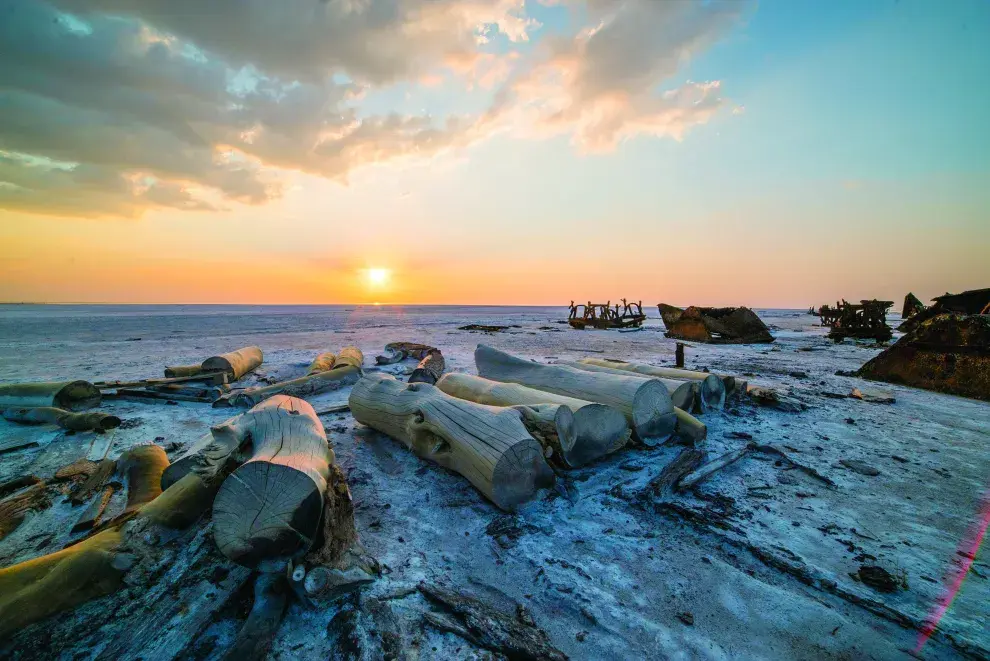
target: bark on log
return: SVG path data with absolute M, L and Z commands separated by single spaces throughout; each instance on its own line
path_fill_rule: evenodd
M 42 509 L 48 506 L 50 502 L 47 496 L 46 486 L 43 481 L 30 486 L 23 490 L 7 497 L 0 501 L 0 541 L 20 525 L 30 510 Z
M 103 431 L 119 427 L 121 423 L 120 418 L 102 412 L 76 413 L 53 407 L 38 407 L 36 408 L 12 408 L 4 410 L 2 415 L 5 420 L 23 424 L 54 424 L 66 430 L 81 432 L 98 430 Z
M 433 350 L 428 353 L 419 363 L 408 379 L 408 383 L 428 383 L 434 386 L 441 377 L 445 369 L 445 360 L 440 350 Z
M 196 365 L 173 366 L 166 366 L 164 370 L 164 374 L 166 378 L 186 377 L 197 376 L 204 373 L 202 364 L 194 364 Z
M 364 357 L 360 349 L 353 346 L 349 346 L 343 348 L 335 357 L 335 364 L 333 369 L 342 369 L 348 366 L 351 366 L 359 370 L 363 367 Z
M 117 462 L 118 472 L 126 476 L 127 492 L 127 503 L 124 514 L 128 514 L 134 512 L 162 494 L 161 483 L 163 473 L 170 463 L 162 447 L 155 445 L 142 445 L 131 448 L 122 455 Z
M 231 382 L 238 380 L 246 374 L 260 366 L 263 361 L 263 352 L 258 346 L 251 346 L 221 355 L 208 358 L 202 363 L 202 372 L 223 372 L 229 374 Z
M 55 407 L 75 411 L 91 408 L 99 405 L 101 398 L 100 390 L 87 381 L 79 381 L 11 384 L 0 385 L 0 410 L 10 408 Z
M 283 395 L 302 398 L 336 389 L 356 383 L 362 374 L 360 368 L 349 365 L 338 365 L 330 370 L 266 386 L 233 391 L 221 397 L 213 403 L 214 408 L 232 407 L 250 408 L 275 395 Z
M 724 406 L 726 395 L 726 385 L 723 378 L 710 373 L 679 369 L 666 368 L 634 363 L 591 358 L 583 358 L 576 362 L 586 365 L 597 366 L 659 378 L 667 381 L 693 381 L 701 384 L 700 401 L 703 406 L 702 410 L 721 410 Z
M 502 383 L 471 375 L 459 373 L 450 373 L 443 376 L 436 385 L 439 389 L 452 396 L 490 406 L 509 406 L 517 408 L 536 407 L 547 405 L 569 409 L 574 413 L 569 428 L 558 426 L 557 436 L 561 439 L 558 459 L 567 467 L 576 467 L 588 464 L 625 446 L 630 438 L 630 430 L 624 415 L 613 407 L 542 391 L 512 383 Z
M 521 414 L 516 410 L 485 406 L 453 397 L 428 384 L 404 384 L 387 375 L 373 374 L 365 377 L 354 386 L 348 401 L 355 419 L 403 443 L 418 456 L 431 460 L 464 476 L 490 500 L 500 508 L 511 510 L 534 497 L 538 490 L 553 484 L 554 474 L 544 460 L 542 447 L 527 431 L 521 420 Z
M 674 407 L 666 386 L 658 380 L 607 373 L 592 373 L 566 366 L 548 365 L 527 361 L 480 344 L 474 354 L 480 376 L 500 381 L 512 382 L 550 392 L 613 406 L 625 415 L 635 438 L 645 445 L 656 445 L 665 441 L 674 433 L 676 422 Z
M 308 369 L 307 374 L 312 375 L 331 370 L 334 366 L 337 358 L 333 352 L 326 352 L 320 354 L 313 360 Z
M 254 601 L 250 613 L 239 631 L 233 644 L 223 655 L 223 661 L 260 661 L 266 658 L 274 637 L 281 623 L 287 604 L 286 580 L 284 576 L 272 574 L 260 574 L 255 578 L 254 591 Z
M 224 482 L 215 500 L 213 516 L 215 540 L 222 553 L 237 563 L 267 571 L 283 570 L 290 559 L 301 556 L 309 550 L 319 529 L 330 464 L 335 460 L 322 425 L 310 404 L 300 399 L 278 395 L 265 400 L 234 422 L 213 431 L 214 436 L 229 436 L 234 444 L 250 438 L 253 448 L 251 457 Z

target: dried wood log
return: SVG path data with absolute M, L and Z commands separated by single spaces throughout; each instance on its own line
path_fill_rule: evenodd
M 666 380 L 681 381 L 694 381 L 703 384 L 700 392 L 702 411 L 723 409 L 728 387 L 726 380 L 734 377 L 720 377 L 707 372 L 702 372 L 683 369 L 667 368 L 628 362 L 593 358 L 583 358 L 576 362 L 630 372 Z
M 213 396 L 197 396 L 167 392 L 159 392 L 154 390 L 150 390 L 127 388 L 119 388 L 114 393 L 104 395 L 109 399 L 133 399 L 141 401 L 158 401 L 165 402 L 172 401 L 177 402 L 181 401 L 199 403 L 210 403 L 214 401 Z
M 569 420 L 564 419 L 556 426 L 560 447 L 551 458 L 569 467 L 578 467 L 592 462 L 625 446 L 630 436 L 630 431 L 624 415 L 613 407 L 555 394 L 512 383 L 502 383 L 471 375 L 459 373 L 450 373 L 443 376 L 436 385 L 439 389 L 452 396 L 490 406 L 510 406 L 521 410 L 527 407 L 539 407 L 547 405 L 570 410 L 573 414 Z M 524 413 L 524 425 L 527 419 Z M 531 433 L 534 429 L 528 426 Z
M 216 399 L 229 390 L 229 386 L 208 386 L 203 384 L 173 383 L 171 384 L 151 384 L 146 387 L 147 390 L 168 394 L 187 396 L 193 397 L 198 399 L 203 398 L 211 401 Z
M 232 407 L 250 408 L 275 395 L 283 395 L 302 398 L 338 389 L 356 383 L 362 374 L 360 368 L 338 363 L 336 367 L 330 370 L 266 386 L 233 391 L 221 397 L 213 403 L 214 408 Z
M 106 487 L 93 498 L 89 505 L 82 513 L 79 518 L 73 526 L 70 532 L 74 534 L 91 530 L 98 522 L 116 489 L 111 485 Z
M 69 497 L 70 501 L 73 505 L 77 505 L 87 501 L 98 489 L 102 488 L 107 481 L 115 472 L 117 464 L 115 460 L 106 459 L 99 462 L 86 462 L 94 465 L 86 478 L 74 489 L 70 493 Z M 56 475 L 57 478 L 65 469 L 61 469 Z
M 239 456 L 238 452 L 247 441 L 235 437 L 223 431 L 215 436 L 213 430 L 225 430 L 239 419 L 239 414 L 213 427 L 210 432 L 202 436 L 195 442 L 187 446 L 185 452 L 167 467 L 162 474 L 161 487 L 164 491 L 190 473 L 198 474 L 202 479 L 211 479 L 230 463 L 239 463 L 244 458 Z
M 36 408 L 11 408 L 4 410 L 2 415 L 5 420 L 23 424 L 54 424 L 64 429 L 78 432 L 93 431 L 106 431 L 120 426 L 122 420 L 115 416 L 100 412 L 76 413 L 53 407 L 38 407 Z
M 10 408 L 53 407 L 74 411 L 92 408 L 99 405 L 101 398 L 100 390 L 87 381 L 78 380 L 69 382 L 57 382 L 10 384 L 0 385 L 0 410 Z
M 55 473 L 53 481 L 63 481 L 70 480 L 77 481 L 86 479 L 96 470 L 99 464 L 97 460 L 90 460 L 87 458 L 82 458 L 58 469 Z
M 677 486 L 681 490 L 686 490 L 690 489 L 704 481 L 714 473 L 739 460 L 753 449 L 754 445 L 750 444 L 740 449 L 729 452 L 701 466 L 682 478 Z
M 333 352 L 325 352 L 320 354 L 313 360 L 308 369 L 307 374 L 311 375 L 331 370 L 334 366 L 337 358 Z
M 0 483 L 0 498 L 4 498 L 13 493 L 27 487 L 37 484 L 42 483 L 41 479 L 32 475 L 25 475 Z
M 609 367 L 583 363 L 578 361 L 557 361 L 555 364 L 585 371 L 600 373 L 607 373 L 630 376 L 646 379 L 655 379 L 663 383 L 667 389 L 674 406 L 688 411 L 692 411 L 697 409 L 704 410 L 698 382 L 686 381 L 679 381 L 625 371 Z
M 363 367 L 364 357 L 362 352 L 357 347 L 351 346 L 342 348 L 335 358 L 335 364 L 333 369 L 341 369 L 348 366 L 351 366 L 359 370 Z
M 312 407 L 303 400 L 277 394 L 259 404 L 232 423 L 213 430 L 214 437 L 230 436 L 232 444 L 252 440 L 252 456 L 231 474 L 221 487 L 214 503 L 213 519 L 215 540 L 222 553 L 239 564 L 268 571 L 284 570 L 288 560 L 306 554 L 318 533 L 330 464 L 334 461 L 323 427 Z
M 540 661 L 566 661 L 567 656 L 552 645 L 546 632 L 536 627 L 531 618 L 525 623 L 519 618 L 503 614 L 475 598 L 442 587 L 420 583 L 418 589 L 430 601 L 439 605 L 459 619 L 451 629 L 444 625 L 451 621 L 448 617 L 426 618 L 430 623 L 442 630 L 454 633 L 479 646 L 505 656 L 509 659 Z M 423 615 L 436 615 L 431 612 Z
M 696 469 L 704 461 L 705 453 L 701 450 L 694 448 L 686 448 L 680 452 L 676 458 L 665 466 L 657 477 L 650 481 L 645 490 L 652 498 L 661 500 L 671 495 L 683 477 Z
M 222 372 L 229 375 L 231 381 L 237 381 L 249 372 L 260 366 L 263 361 L 263 352 L 258 346 L 251 346 L 221 355 L 208 358 L 202 363 L 202 372 Z
M 162 447 L 155 445 L 141 445 L 129 449 L 120 457 L 117 463 L 118 472 L 126 476 L 127 490 L 127 504 L 125 510 L 125 515 L 133 512 L 155 499 L 162 493 L 161 484 L 162 474 L 170 463 Z
M 404 351 L 397 349 L 390 349 L 387 345 L 383 354 L 376 356 L 375 360 L 377 365 L 389 365 L 398 363 L 406 358 L 406 354 Z
M 352 414 L 356 420 L 398 440 L 419 456 L 433 461 L 464 476 L 490 500 L 500 508 L 511 510 L 534 497 L 537 491 L 552 484 L 554 475 L 544 459 L 542 447 L 528 432 L 522 422 L 520 413 L 512 409 L 485 406 L 453 397 L 428 384 L 404 384 L 385 374 L 372 374 L 365 377 L 354 386 L 349 398 Z
M 443 374 L 445 367 L 445 360 L 440 350 L 433 350 L 426 355 L 420 362 L 410 376 L 408 380 L 409 383 L 416 383 L 421 382 L 435 385 Z
M 546 365 L 521 359 L 484 345 L 479 345 L 474 354 L 480 376 L 499 381 L 511 382 L 559 394 L 613 406 L 625 415 L 637 440 L 646 445 L 656 445 L 669 439 L 676 428 L 676 416 L 671 398 L 665 385 L 658 380 L 608 373 L 593 373 L 565 366 Z
M 233 645 L 222 656 L 224 661 L 260 661 L 266 658 L 274 637 L 281 623 L 287 604 L 286 578 L 282 575 L 262 573 L 255 578 L 254 591 L 254 599 L 251 611 L 238 633 Z
M 706 425 L 690 414 L 682 409 L 675 407 L 675 414 L 677 418 L 677 422 L 676 433 L 678 438 L 690 445 L 696 445 L 707 439 L 707 429 Z
M 0 541 L 21 524 L 29 511 L 46 508 L 50 503 L 47 494 L 45 482 L 39 482 L 9 496 L 0 501 Z
M 196 365 L 172 366 L 166 366 L 164 370 L 164 374 L 166 378 L 186 377 L 197 376 L 205 373 L 201 364 L 194 364 Z

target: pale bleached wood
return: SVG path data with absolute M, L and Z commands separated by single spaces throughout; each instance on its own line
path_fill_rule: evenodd
M 101 492 L 96 494 L 90 503 L 73 526 L 70 532 L 74 534 L 92 529 L 99 521 L 115 490 L 113 485 L 105 487 Z
M 250 408 L 275 395 L 283 395 L 302 398 L 338 389 L 345 386 L 354 384 L 361 376 L 361 369 L 350 365 L 337 363 L 333 369 L 262 387 L 235 390 L 222 396 L 213 403 L 214 408 L 232 407 Z
M 552 418 L 556 427 L 560 445 L 558 462 L 570 467 L 585 465 L 625 446 L 630 438 L 630 431 L 624 415 L 613 407 L 555 394 L 512 383 L 503 383 L 463 373 L 448 373 L 437 382 L 437 387 L 448 394 L 463 399 L 491 406 L 532 407 L 536 412 L 541 407 L 555 407 Z M 571 416 L 562 415 L 555 410 L 562 407 L 572 412 Z
M 723 378 L 709 373 L 659 367 L 634 363 L 587 358 L 577 360 L 574 365 L 589 368 L 605 368 L 622 372 L 626 372 L 663 380 L 673 394 L 673 388 L 681 388 L 684 382 L 691 382 L 696 384 L 695 408 L 681 406 L 675 397 L 675 406 L 689 410 L 704 412 L 708 410 L 720 410 L 724 407 L 727 390 Z
M 348 366 L 351 366 L 360 370 L 363 366 L 364 358 L 363 353 L 357 347 L 351 346 L 343 347 L 335 357 L 335 364 L 334 369 L 341 369 Z
M 440 350 L 434 349 L 429 352 L 422 359 L 409 377 L 408 382 L 413 383 L 421 382 L 433 385 L 439 380 L 445 369 L 445 360 Z
M 202 362 L 202 372 L 223 372 L 229 374 L 231 382 L 238 380 L 246 374 L 260 366 L 263 362 L 263 352 L 258 346 L 250 346 L 217 356 L 210 357 Z
M 676 433 L 681 442 L 693 446 L 699 444 L 707 438 L 707 426 L 689 413 L 679 408 L 675 408 L 675 412 L 677 419 L 677 426 Z
M 312 407 L 305 400 L 276 394 L 262 402 L 230 424 L 212 429 L 215 438 L 230 437 L 230 446 L 251 439 L 252 455 L 225 480 L 216 497 L 213 510 L 214 536 L 222 553 L 237 563 L 266 571 L 283 571 L 289 560 L 306 554 L 319 530 L 329 468 L 334 459 L 323 426 Z
M 676 427 L 676 416 L 671 398 L 665 385 L 658 380 L 608 373 L 595 373 L 560 365 L 547 365 L 518 358 L 484 345 L 479 345 L 474 353 L 479 374 L 483 377 L 499 381 L 511 382 L 550 392 L 613 406 L 625 415 L 635 439 L 646 445 L 656 445 L 670 439 Z
M 320 354 L 313 360 L 308 369 L 307 374 L 312 375 L 331 370 L 334 366 L 336 362 L 336 355 L 332 352 L 325 352 Z
M 117 461 L 117 472 L 126 477 L 127 493 L 127 502 L 125 514 L 136 511 L 162 494 L 161 483 L 163 473 L 169 464 L 167 456 L 162 448 L 156 445 L 140 445 L 127 450 Z
M 119 427 L 121 423 L 120 418 L 105 413 L 97 412 L 77 413 L 54 407 L 44 407 L 28 408 L 19 407 L 3 410 L 2 417 L 7 421 L 25 424 L 54 424 L 66 430 L 81 432 L 98 430 L 103 431 Z
M 675 407 L 690 411 L 695 410 L 697 402 L 699 390 L 695 382 L 679 381 L 657 377 L 653 377 L 597 365 L 586 364 L 578 361 L 557 361 L 555 364 L 590 372 L 633 376 L 646 379 L 655 379 L 663 383 L 667 390 Z
M 729 452 L 697 468 L 680 480 L 678 488 L 682 490 L 687 490 L 701 483 L 717 471 L 737 461 L 754 449 L 755 445 L 752 444 L 734 451 Z
M 511 510 L 533 498 L 539 489 L 553 484 L 554 474 L 544 460 L 543 448 L 528 432 L 521 419 L 521 413 L 515 409 L 485 406 L 450 396 L 433 386 L 425 383 L 404 384 L 386 374 L 371 374 L 360 380 L 353 388 L 348 400 L 355 419 L 403 443 L 418 456 L 431 460 L 462 475 L 498 507 Z
M 78 381 L 10 384 L 0 385 L 0 410 L 15 408 L 54 407 L 74 411 L 95 407 L 99 405 L 101 398 L 100 390 L 88 381 L 76 380 Z
M 166 366 L 164 370 L 164 374 L 166 378 L 186 377 L 191 377 L 200 375 L 204 372 L 202 364 L 194 364 L 196 365 L 172 366 Z

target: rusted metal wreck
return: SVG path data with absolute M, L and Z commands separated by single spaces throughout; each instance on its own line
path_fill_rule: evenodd
M 775 341 L 767 327 L 751 309 L 744 307 L 716 308 L 692 306 L 684 309 L 661 303 L 658 307 L 667 330 L 665 335 L 669 338 L 708 343 L 723 344 L 769 343 Z
M 819 314 L 822 326 L 830 326 L 832 330 L 827 335 L 838 342 L 847 337 L 851 337 L 859 339 L 874 339 L 880 342 L 884 342 L 892 338 L 892 331 L 886 322 L 887 310 L 894 305 L 893 301 L 867 300 L 861 300 L 859 304 L 849 303 L 843 299 L 834 309 L 825 304 L 819 308 Z
M 617 329 L 635 327 L 640 327 L 646 318 L 642 308 L 642 301 L 636 302 L 628 302 L 624 297 L 621 301 L 622 308 L 618 303 L 613 306 L 610 301 L 603 304 L 589 302 L 585 304 L 576 304 L 571 300 L 568 322 L 573 328 L 581 330 L 590 327 L 597 329 Z

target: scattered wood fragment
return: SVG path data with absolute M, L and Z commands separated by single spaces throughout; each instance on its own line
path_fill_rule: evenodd
M 39 445 L 38 441 L 33 439 L 17 438 L 1 441 L 0 442 L 0 454 L 11 452 Z
M 194 364 L 196 365 L 172 366 L 166 366 L 164 370 L 164 374 L 166 378 L 186 377 L 193 377 L 203 375 L 203 369 L 201 364 Z
M 86 455 L 86 459 L 92 461 L 99 461 L 105 458 L 112 444 L 113 434 L 99 434 L 94 436 Z
M 155 378 L 126 381 L 122 380 L 102 381 L 94 382 L 94 386 L 102 391 L 113 390 L 120 388 L 149 388 L 155 386 L 160 386 L 176 384 L 185 384 L 193 382 L 209 381 L 216 385 L 226 384 L 229 379 L 226 373 L 216 371 L 197 375 L 168 378 Z
M 76 413 L 53 407 L 42 407 L 30 408 L 18 407 L 5 409 L 1 415 L 6 421 L 24 424 L 54 424 L 64 429 L 78 432 L 93 431 L 106 431 L 120 426 L 122 420 L 115 416 L 100 412 Z
M 50 503 L 44 482 L 38 482 L 16 492 L 0 501 L 0 541 L 21 524 L 29 511 L 46 508 Z
M 512 326 L 485 325 L 481 324 L 470 324 L 470 325 L 459 327 L 458 330 L 491 333 L 495 333 L 504 331 L 510 328 Z
M 713 474 L 739 460 L 753 449 L 752 444 L 747 446 L 727 453 L 697 468 L 682 478 L 677 486 L 679 490 L 687 490 L 696 486 L 708 478 Z
M 578 347 L 573 347 L 565 346 L 564 349 L 569 351 L 589 353 L 604 354 L 605 350 L 594 349 L 590 348 Z
M 360 368 L 338 363 L 334 369 L 266 386 L 233 391 L 221 397 L 213 403 L 214 408 L 233 407 L 250 408 L 275 395 L 280 395 L 303 398 L 339 389 L 357 382 L 361 375 Z
M 848 397 L 871 403 L 888 404 L 892 404 L 896 401 L 893 395 L 879 391 L 868 390 L 864 391 L 854 387 Z
M 672 401 L 665 385 L 658 380 L 608 373 L 593 373 L 564 366 L 541 364 L 521 359 L 484 345 L 479 345 L 474 353 L 479 374 L 485 378 L 514 383 L 562 395 L 609 405 L 621 411 L 627 418 L 635 439 L 646 445 L 656 445 L 669 439 L 675 431 L 677 420 Z
M 91 408 L 99 405 L 101 398 L 100 390 L 91 383 L 81 380 L 66 382 L 56 382 L 9 384 L 0 385 L 0 409 L 17 408 L 52 407 L 75 411 Z
M 115 492 L 115 488 L 111 485 L 106 487 L 94 496 L 89 505 L 81 514 L 71 529 L 70 533 L 75 534 L 91 530 L 99 521 L 107 505 Z
M 417 589 L 430 601 L 448 611 L 450 615 L 427 612 L 423 614 L 428 623 L 442 631 L 453 633 L 478 646 L 512 659 L 538 661 L 566 661 L 567 656 L 552 645 L 546 632 L 532 624 L 502 613 L 473 597 L 439 586 L 420 583 Z
M 115 460 L 104 459 L 99 462 L 86 462 L 92 466 L 84 480 L 70 492 L 69 499 L 73 505 L 79 505 L 89 500 L 91 496 L 105 484 L 115 472 L 117 464 Z M 56 477 L 75 465 L 71 464 L 56 473 Z
M 789 412 L 799 412 L 805 409 L 805 405 L 795 398 L 780 393 L 774 389 L 760 386 L 748 385 L 746 391 L 749 396 L 759 404 L 765 406 L 775 408 L 782 411 Z
M 556 426 L 556 435 L 563 440 L 550 462 L 565 467 L 576 467 L 590 463 L 625 446 L 630 436 L 630 431 L 624 415 L 613 407 L 543 391 L 512 383 L 503 383 L 463 373 L 451 373 L 443 376 L 437 383 L 438 388 L 450 395 L 489 406 L 510 406 L 522 410 L 527 407 L 555 406 L 568 408 L 574 416 L 562 418 Z M 552 414 L 554 421 L 558 415 L 556 411 Z
M 389 375 L 379 373 L 366 376 L 353 387 L 349 400 L 352 413 L 356 420 L 400 441 L 419 456 L 431 460 L 464 476 L 490 500 L 501 508 L 510 510 L 532 499 L 539 489 L 552 485 L 554 476 L 544 459 L 542 446 L 526 431 L 519 412 L 511 409 L 484 406 L 453 397 L 428 384 L 403 384 Z
M 440 350 L 433 350 L 423 357 L 408 379 L 408 383 L 416 383 L 421 382 L 433 385 L 441 378 L 445 369 L 445 360 Z
M 705 457 L 705 452 L 696 448 L 685 448 L 670 462 L 663 468 L 659 475 L 651 480 L 644 489 L 644 493 L 650 495 L 653 499 L 660 500 L 664 499 L 671 495 L 683 477 L 696 469 L 703 461 Z
M 350 408 L 349 404 L 341 404 L 326 408 L 316 412 L 316 414 L 319 418 L 325 415 L 340 413 L 349 412 Z
M 250 613 L 239 631 L 233 644 L 223 655 L 223 661 L 260 661 L 266 658 L 274 637 L 280 625 L 285 612 L 287 601 L 286 579 L 283 575 L 262 573 L 255 576 L 254 591 L 254 599 Z
M 25 475 L 0 483 L 0 499 L 5 498 L 9 495 L 27 487 L 42 483 L 41 479 L 32 475 Z
M 794 468 L 816 479 L 833 488 L 837 486 L 835 482 L 815 469 L 795 461 L 787 454 L 774 446 L 761 444 L 753 444 L 752 450 L 776 456 L 785 461 Z
M 213 509 L 214 537 L 222 553 L 236 563 L 266 571 L 284 571 L 289 559 L 301 556 L 309 550 L 320 525 L 329 467 L 334 460 L 333 452 L 329 449 L 325 433 L 312 407 L 301 399 L 277 395 L 259 404 L 230 424 L 212 428 L 214 438 L 230 437 L 229 446 L 242 445 L 250 439 L 253 455 L 226 479 L 218 492 Z
M 437 349 L 431 346 L 418 343 L 406 342 L 395 342 L 386 344 L 384 354 L 376 357 L 376 364 L 381 365 L 385 365 L 394 364 L 400 362 L 408 357 L 420 360 L 424 358 L 432 351 Z
M 109 399 L 130 399 L 142 401 L 183 402 L 204 403 L 208 404 L 214 401 L 213 397 L 205 396 L 197 396 L 167 392 L 160 392 L 152 390 L 129 388 L 119 388 L 113 393 L 105 393 L 104 396 Z
M 867 476 L 876 476 L 880 475 L 880 471 L 870 464 L 861 460 L 849 459 L 840 459 L 839 463 L 849 469 L 859 474 Z

